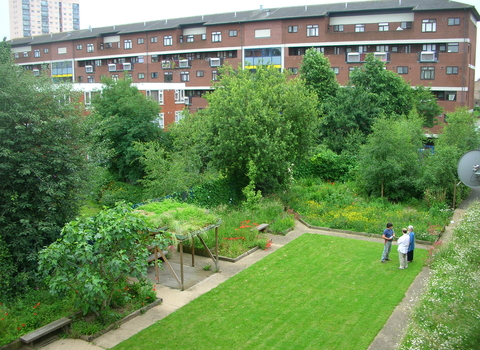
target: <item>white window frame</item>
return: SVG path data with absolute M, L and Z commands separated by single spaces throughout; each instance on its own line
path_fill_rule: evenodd
M 132 41 L 131 39 L 125 39 L 124 42 L 124 48 L 125 50 L 130 49 L 132 49 L 133 46 Z
M 177 104 L 182 103 L 180 104 L 184 104 L 184 100 L 185 94 L 184 90 L 180 89 L 176 89 L 174 93 L 175 103 Z
M 309 37 L 318 37 L 319 35 L 319 30 L 318 32 L 319 27 L 317 24 L 313 24 L 311 25 L 307 25 L 306 28 L 306 36 Z
M 92 65 L 86 65 L 85 68 L 85 72 L 88 73 L 94 73 L 94 69 Z
M 86 44 L 86 51 L 87 53 L 91 53 L 94 52 L 94 45 L 93 43 L 90 43 Z
M 422 21 L 422 32 L 436 32 L 436 19 L 425 19 L 423 20 Z
M 211 58 L 209 59 L 210 67 L 217 67 L 221 66 L 221 59 L 219 58 Z
M 111 72 L 116 72 L 117 68 L 116 70 L 116 64 L 108 64 L 108 71 Z
M 365 32 L 365 24 L 355 24 L 355 32 Z
M 173 36 L 171 35 L 166 35 L 168 36 L 164 36 L 164 46 L 172 46 L 173 44 Z
M 423 62 L 436 62 L 435 52 L 433 51 L 422 51 L 420 54 L 420 61 Z
M 180 60 L 178 61 L 179 65 L 179 68 L 188 68 L 190 67 L 190 63 L 188 59 L 182 59 L 184 60 Z
M 385 23 L 379 23 L 379 28 L 378 26 L 379 31 L 389 31 L 389 23 L 383 22 Z
M 215 31 L 217 32 L 212 32 L 211 37 L 212 38 L 212 42 L 222 42 L 222 38 L 221 31 Z
M 180 121 L 181 120 L 182 120 L 184 116 L 183 115 L 183 111 L 175 111 L 175 123 L 179 123 Z
M 347 62 L 352 63 L 356 63 L 360 62 L 361 56 L 362 55 L 358 52 L 349 52 L 351 53 L 347 53 Z
M 182 82 L 186 82 L 190 81 L 190 76 L 189 71 L 184 71 L 180 72 L 180 81 Z

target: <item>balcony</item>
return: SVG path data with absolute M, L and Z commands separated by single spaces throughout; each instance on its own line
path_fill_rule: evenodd
M 366 56 L 370 53 L 348 52 L 350 53 L 346 53 L 346 62 L 349 63 L 364 63 L 366 60 Z M 390 53 L 386 52 L 374 52 L 373 54 L 375 58 L 376 58 L 385 63 L 390 62 Z
M 438 62 L 438 55 L 436 51 L 421 51 L 423 52 L 419 52 L 418 61 L 419 62 Z

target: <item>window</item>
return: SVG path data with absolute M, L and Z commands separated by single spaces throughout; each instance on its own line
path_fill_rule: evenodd
M 445 92 L 445 100 L 450 101 L 456 101 L 456 94 L 458 93 L 454 92 L 449 91 Z
M 172 82 L 173 80 L 173 73 L 171 72 L 164 72 L 164 82 Z
M 180 73 L 180 80 L 183 82 L 188 82 L 190 80 L 189 77 L 189 72 L 187 71 L 183 71 L 181 72 Z
M 28 52 L 23 52 L 23 57 L 26 58 L 28 57 Z
M 154 63 L 158 62 L 158 55 L 152 55 L 151 58 L 151 62 Z
M 435 74 L 435 67 L 421 67 L 421 79 L 424 80 L 434 80 Z
M 212 42 L 220 42 L 222 41 L 221 36 L 221 32 L 212 32 Z
M 153 79 L 157 79 L 158 77 L 158 72 L 152 72 L 151 75 L 152 80 Z
M 144 38 L 138 38 L 137 40 L 137 44 L 140 44 L 138 45 L 143 44 L 144 44 Z
M 158 37 L 154 36 L 156 37 L 151 37 L 150 40 L 151 43 L 157 43 L 158 41 Z
M 426 19 L 422 20 L 422 32 L 436 32 L 436 20 L 434 19 Z
M 412 27 L 412 22 L 401 22 L 400 27 L 403 29 L 411 29 Z
M 213 70 L 212 73 L 212 80 L 214 81 L 218 81 L 218 72 L 217 70 Z
M 381 31 L 388 31 L 389 29 L 389 23 L 379 23 L 379 25 L 378 30 Z
M 453 26 L 460 25 L 460 18 L 448 18 L 448 24 L 449 26 Z
M 217 67 L 221 65 L 221 59 L 219 58 L 210 58 L 209 63 L 210 61 L 210 67 Z
M 389 46 L 387 45 L 377 45 L 376 48 L 376 52 L 388 52 L 389 50 Z
M 184 95 L 184 90 L 177 89 L 179 90 L 175 90 L 174 95 L 175 103 L 184 103 L 185 93 Z
M 175 111 L 175 123 L 179 123 L 180 121 L 183 117 L 182 111 Z
M 337 76 L 340 72 L 340 68 L 338 67 L 331 67 L 331 69 Z
M 19 58 L 19 53 L 17 52 L 15 53 L 14 54 L 14 58 Z
M 295 75 L 298 74 L 298 69 L 297 67 L 293 67 L 288 69 L 291 73 Z
M 114 74 L 110 77 L 112 77 L 112 80 L 116 82 L 117 80 L 118 82 L 119 75 L 118 74 Z
M 232 37 L 237 37 L 237 30 L 229 30 L 229 36 Z
M 435 62 L 437 61 L 436 54 L 435 52 L 426 51 L 420 53 L 419 61 L 422 62 Z
M 124 49 L 132 49 L 132 40 L 128 39 L 126 40 L 124 40 Z
M 271 34 L 271 30 L 269 29 L 256 29 L 255 32 L 255 38 L 270 38 Z
M 77 82 L 81 83 L 82 81 L 83 83 L 83 77 L 82 76 L 78 76 L 77 78 Z
M 194 42 L 194 35 L 187 35 L 186 38 L 186 42 Z
M 44 48 L 44 50 L 43 50 L 45 54 L 49 53 L 49 48 Z
M 356 24 L 355 27 L 355 32 L 364 32 L 365 30 L 365 24 Z
M 204 72 L 203 70 L 199 70 L 197 71 L 196 72 L 196 76 L 199 77 L 204 77 Z
M 356 52 L 349 52 L 351 53 L 347 53 L 347 62 L 351 63 L 352 62 L 360 62 L 360 53 Z
M 170 36 L 164 36 L 164 46 L 172 46 L 173 44 L 173 38 L 170 34 Z
M 77 44 L 76 46 L 76 50 L 82 50 L 83 49 L 83 45 L 81 44 Z
M 159 113 L 157 118 L 151 122 L 154 122 L 152 123 L 159 125 L 157 126 L 163 129 L 164 127 L 164 113 Z
M 100 67 L 98 66 L 102 66 L 102 60 L 95 60 L 95 66 Z
M 422 46 L 422 51 L 436 51 L 437 46 L 435 45 L 437 44 L 425 44 L 423 45 Z
M 207 36 L 206 37 L 206 33 L 202 33 L 204 34 L 201 34 L 201 40 L 206 40 Z
M 138 79 L 144 79 L 145 77 L 145 73 L 138 73 L 137 77 L 138 75 Z
M 398 52 L 399 50 L 398 46 L 392 46 L 391 48 L 391 52 Z
M 88 77 L 87 75 L 87 82 L 90 83 L 94 83 L 95 81 L 94 76 L 89 75 Z
M 452 52 L 456 53 L 459 52 L 459 44 L 457 43 L 448 43 L 447 46 L 447 52 Z
M 334 54 L 336 55 L 341 54 L 341 50 L 340 47 L 334 47 Z
M 408 66 L 398 66 L 397 69 L 397 74 L 408 74 L 409 69 Z
M 94 73 L 94 67 L 91 65 L 86 65 L 85 68 L 85 72 L 88 73 Z
M 344 30 L 344 26 L 342 25 L 334 25 L 333 27 L 333 31 L 336 32 L 343 32 Z
M 86 52 L 90 53 L 94 52 L 94 44 L 90 43 L 91 44 L 87 44 L 86 47 Z
M 351 67 L 349 67 L 349 78 L 351 76 L 352 72 L 353 72 L 358 68 L 354 66 Z
M 38 57 L 36 58 L 40 57 L 40 50 L 36 49 L 38 50 L 34 50 L 34 57 Z
M 296 25 L 292 26 L 289 26 L 288 28 L 288 32 L 291 33 L 297 33 L 298 31 L 298 26 Z
M 307 37 L 318 37 L 318 25 L 307 25 Z
M 179 68 L 188 68 L 190 67 L 190 63 L 188 59 L 181 59 L 183 60 L 179 60 L 178 63 Z
M 458 66 L 447 66 L 446 69 L 446 74 L 458 74 Z

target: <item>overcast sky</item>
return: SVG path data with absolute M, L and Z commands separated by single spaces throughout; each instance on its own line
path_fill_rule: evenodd
M 267 8 L 343 2 L 336 0 L 299 0 L 298 2 L 290 0 L 258 0 L 257 4 L 250 1 L 220 1 L 180 0 L 175 1 L 159 0 L 110 1 L 100 0 L 79 0 L 80 8 L 80 21 L 81 29 L 85 29 L 90 26 L 95 27 L 142 22 L 170 18 L 177 18 L 198 15 L 259 9 L 260 7 Z M 10 40 L 9 19 L 9 0 L 0 0 L 0 41 L 5 37 Z M 477 28 L 477 63 L 476 78 L 480 79 L 480 33 Z M 464 0 L 459 2 L 475 5 L 480 12 L 478 0 Z M 362 0 L 348 0 L 347 2 L 364 1 Z

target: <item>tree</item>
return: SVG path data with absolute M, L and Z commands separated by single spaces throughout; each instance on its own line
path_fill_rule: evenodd
M 373 132 L 368 136 L 366 144 L 362 146 L 359 156 L 358 173 L 358 184 L 367 194 L 380 197 L 385 197 L 392 200 L 401 200 L 407 198 L 419 196 L 417 180 L 420 173 L 420 166 L 422 142 L 423 138 L 422 120 L 414 113 L 407 117 L 403 116 L 393 120 L 385 117 L 377 120 L 373 127 Z
M 115 81 L 106 77 L 103 81 L 102 93 L 93 99 L 92 104 L 95 109 L 92 115 L 92 132 L 96 143 L 101 144 L 106 142 L 110 152 L 107 163 L 107 168 L 117 181 L 121 181 L 134 183 L 144 176 L 144 168 L 138 159 L 141 155 L 132 144 L 136 141 L 141 142 L 147 142 L 161 139 L 163 131 L 153 122 L 158 119 L 159 111 L 158 103 L 143 95 L 128 79 Z
M 131 208 L 124 204 L 120 204 L 113 208 L 102 211 L 92 217 L 82 217 L 67 224 L 62 231 L 61 238 L 40 252 L 40 269 L 47 278 L 51 292 L 57 295 L 70 291 L 76 294 L 78 305 L 84 313 L 93 312 L 98 315 L 109 306 L 113 295 L 119 288 L 123 289 L 128 278 L 136 278 L 141 281 L 145 281 L 147 274 L 147 258 L 149 254 L 147 247 L 151 243 L 148 233 L 151 226 L 145 216 L 132 212 Z M 159 243 L 161 249 L 165 248 L 167 241 Z
M 418 86 L 413 89 L 414 95 L 413 102 L 418 114 L 423 120 L 423 125 L 426 127 L 433 127 L 436 118 L 442 113 L 443 109 L 439 106 L 435 97 L 431 91 L 430 88 L 422 86 Z
M 205 123 L 206 132 L 201 136 L 209 152 L 208 161 L 226 177 L 233 180 L 239 188 L 243 188 L 253 181 L 255 188 L 265 193 L 269 193 L 288 185 L 292 168 L 296 161 L 307 155 L 307 151 L 314 142 L 314 133 L 317 123 L 316 96 L 308 90 L 300 79 L 287 79 L 287 75 L 272 67 L 259 66 L 254 73 L 248 70 L 235 71 L 228 66 L 221 69 L 220 81 L 214 85 L 215 90 L 207 96 L 208 108 L 199 112 L 196 117 L 201 118 L 199 122 Z
M 413 89 L 398 75 L 394 72 L 385 69 L 385 63 L 374 57 L 374 54 L 368 54 L 364 65 L 360 68 L 353 71 L 350 78 L 350 84 L 354 86 L 358 89 L 363 89 L 372 95 L 372 102 L 377 107 L 381 108 L 384 115 L 388 117 L 394 115 L 408 115 L 412 108 Z
M 459 181 L 457 170 L 457 164 L 463 154 L 471 150 L 478 149 L 480 145 L 480 138 L 478 133 L 475 129 L 475 117 L 465 108 L 459 108 L 454 113 L 448 114 L 447 122 L 435 143 L 435 149 L 434 153 L 427 157 L 422 177 L 422 183 L 427 199 L 431 202 L 443 202 L 453 200 L 456 185 Z M 456 203 L 459 198 L 455 198 Z
M 329 97 L 336 96 L 339 86 L 334 73 L 331 69 L 330 62 L 323 54 L 314 48 L 311 48 L 306 51 L 304 56 L 300 65 L 300 77 L 305 80 L 305 85 L 317 95 L 320 103 L 328 99 Z
M 33 282 L 37 265 L 38 251 L 55 240 L 58 236 L 64 224 L 77 215 L 83 191 L 86 187 L 89 165 L 86 159 L 86 147 L 84 135 L 82 110 L 77 102 L 80 97 L 72 92 L 69 85 L 54 85 L 47 76 L 35 77 L 29 72 L 13 63 L 8 45 L 3 41 L 0 45 L 0 176 L 0 233 L 5 243 L 0 249 L 9 251 L 7 260 L 13 262 L 15 269 L 12 285 L 15 293 L 22 293 L 22 286 Z

